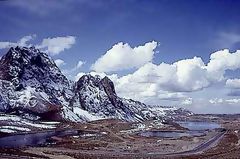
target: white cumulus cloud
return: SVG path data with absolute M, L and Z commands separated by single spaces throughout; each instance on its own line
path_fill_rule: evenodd
M 120 42 L 121 43 L 116 44 L 102 56 L 93 64 L 91 68 L 95 71 L 100 72 L 109 72 L 113 71 L 124 70 L 134 68 L 138 68 L 147 63 L 152 61 L 152 60 L 154 56 L 154 48 L 155 50 L 158 44 L 154 41 L 145 44 L 141 46 L 139 46 L 132 48 L 129 44 Z
M 43 39 L 41 43 L 39 44 L 35 44 L 36 48 L 40 49 L 40 50 L 48 53 L 53 56 L 58 54 L 62 52 L 67 49 L 70 49 L 75 42 L 76 37 L 72 36 L 66 36 L 64 37 L 59 37 L 49 38 Z M 30 35 L 22 37 L 21 39 L 16 42 L 4 41 L 0 42 L 0 49 L 4 49 L 12 47 L 20 46 L 21 47 L 27 47 L 34 46 L 34 44 L 30 42 L 36 38 L 36 37 L 35 33 L 34 35 Z
M 240 68 L 240 50 L 235 51 L 237 52 L 231 53 L 228 49 L 224 49 L 211 54 L 210 58 L 210 62 L 207 65 L 207 70 L 211 76 L 212 80 L 216 80 L 220 81 L 224 79 L 224 75 L 226 70 L 235 70 L 239 68 Z
M 131 74 L 126 75 L 119 78 L 117 82 L 117 86 L 121 91 L 126 93 L 131 92 L 137 92 L 135 91 L 141 92 L 141 94 L 155 95 L 159 94 L 159 90 L 162 90 L 172 92 L 188 92 L 200 90 L 208 86 L 209 86 L 210 82 L 208 80 L 208 74 L 204 64 L 201 58 L 195 57 L 192 59 L 181 60 L 172 64 L 163 63 L 156 65 L 152 63 L 148 63 L 139 68 L 138 70 Z M 139 94 L 138 92 L 133 94 Z M 151 91 L 148 90 L 151 89 Z
M 230 88 L 236 89 L 240 89 L 240 79 L 234 78 L 236 79 L 228 79 L 226 82 L 226 86 Z
M 74 43 L 75 45 L 76 39 L 74 36 L 67 36 L 65 37 L 61 37 L 49 38 L 43 39 L 42 43 L 36 47 L 38 47 L 38 48 L 43 50 L 47 52 L 51 55 L 53 56 L 58 54 L 63 51 L 67 49 L 70 49 L 71 48 Z
M 33 40 L 36 36 L 37 35 L 27 35 L 29 36 L 25 36 L 21 38 L 21 39 L 16 42 L 14 42 L 4 41 L 0 42 L 0 49 L 5 49 L 7 48 L 19 46 L 24 47 L 28 47 L 32 45 L 33 44 L 29 44 L 29 41 Z
M 235 70 L 240 68 L 240 52 L 238 51 L 231 53 L 227 50 L 221 50 L 211 54 L 210 60 L 206 65 L 200 57 L 196 57 L 189 59 L 180 60 L 172 64 L 162 63 L 158 65 L 154 64 L 150 62 L 143 65 L 134 72 L 129 74 L 112 79 L 116 86 L 116 90 L 120 96 L 142 101 L 146 101 L 151 98 L 163 100 L 169 99 L 170 100 L 186 100 L 182 102 L 189 105 L 192 101 L 185 93 L 190 92 L 198 91 L 211 86 L 214 84 L 225 80 L 225 72 L 228 70 Z

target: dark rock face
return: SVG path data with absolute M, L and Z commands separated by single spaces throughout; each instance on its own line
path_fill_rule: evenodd
M 7 107 L 16 109 L 20 109 L 25 111 L 37 114 L 41 114 L 45 113 L 49 111 L 60 112 L 62 105 L 61 101 L 59 101 L 59 98 L 63 98 L 65 100 L 70 100 L 66 98 L 71 96 L 65 93 L 69 90 L 69 83 L 67 79 L 61 72 L 54 62 L 46 54 L 41 52 L 33 47 L 29 48 L 24 48 L 17 47 L 15 48 L 11 48 L 6 55 L 1 58 L 0 63 L 0 78 L 2 81 L 9 82 L 9 88 L 13 97 L 8 100 L 12 100 L 4 103 L 15 103 L 18 99 L 18 104 L 14 104 L 10 106 L 3 106 L 2 104 L 1 108 L 3 107 L 7 110 Z M 29 98 L 27 103 L 19 101 L 25 98 Z M 26 97 L 27 93 L 30 97 Z M 17 97 L 18 94 L 20 98 Z
M 95 77 L 94 77 L 90 75 L 84 75 L 77 81 L 77 85 L 75 90 L 75 94 L 74 98 L 78 99 L 83 109 L 89 111 L 93 113 L 97 113 L 102 111 L 103 109 L 107 111 L 102 113 L 106 114 L 104 115 L 108 115 L 114 113 L 115 113 L 115 109 L 110 100 L 108 95 L 105 91 L 105 89 L 101 81 L 102 81 L 99 76 Z M 105 85 L 106 89 L 108 89 L 107 87 L 109 86 Z
M 41 52 L 33 47 L 29 48 L 24 48 L 16 47 L 15 49 L 11 48 L 8 52 L 0 61 L 0 79 L 10 81 L 14 86 L 16 91 L 26 88 L 27 86 L 35 88 L 37 90 L 46 92 L 50 97 L 50 101 L 56 104 L 59 104 L 56 98 L 58 98 L 61 94 L 65 94 L 63 90 L 69 88 L 69 83 L 67 79 L 61 72 L 54 62 L 54 61 L 49 58 L 46 54 Z M 59 88 L 56 88 L 56 84 L 57 86 Z
M 184 110 L 172 109 L 164 109 L 164 113 L 163 113 L 161 108 L 153 109 L 149 106 L 143 103 L 128 99 L 118 97 L 115 90 L 113 82 L 108 77 L 100 78 L 100 76 L 91 76 L 90 74 L 82 76 L 76 83 L 72 83 L 64 76 L 51 58 L 46 54 L 41 52 L 33 47 L 28 48 L 15 47 L 17 48 L 11 48 L 7 53 L 0 61 L 0 111 L 5 113 L 14 112 L 19 115 L 27 114 L 49 120 L 61 120 L 82 121 L 103 118 L 115 118 L 130 121 L 141 121 L 153 118 L 163 118 L 163 114 L 171 114 L 183 113 L 190 114 Z
M 115 97 L 116 99 L 117 95 L 118 94 L 116 94 L 113 82 L 107 77 L 104 77 L 100 82 L 109 98 L 113 100 L 113 102 Z M 114 105 L 114 102 L 113 103 Z

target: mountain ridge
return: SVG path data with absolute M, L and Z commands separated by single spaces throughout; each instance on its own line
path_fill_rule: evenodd
M 89 74 L 84 75 L 76 82 L 72 84 L 62 73 L 55 63 L 47 54 L 42 52 L 34 47 L 17 47 L 13 48 L 10 48 L 6 55 L 1 58 L 0 63 L 0 111 L 7 113 L 14 113 L 21 116 L 27 116 L 33 119 L 60 120 L 67 120 L 81 122 L 107 118 L 114 118 L 129 121 L 142 121 L 152 119 L 162 119 L 176 115 L 175 111 L 180 110 L 174 107 L 172 108 L 165 108 L 160 106 L 156 107 L 150 106 L 140 102 L 129 99 L 125 99 L 118 96 L 115 90 L 114 84 L 108 77 L 100 78 L 100 76 L 93 76 Z M 178 113 L 192 114 L 188 110 L 183 110 Z

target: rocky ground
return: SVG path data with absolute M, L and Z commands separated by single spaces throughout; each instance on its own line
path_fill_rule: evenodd
M 198 152 L 188 152 L 210 139 L 222 132 L 219 130 L 214 130 L 210 131 L 205 135 L 197 137 L 183 137 L 175 139 L 173 138 L 147 137 L 138 136 L 138 131 L 149 130 L 161 130 L 165 131 L 174 130 L 183 131 L 185 129 L 176 124 L 168 123 L 163 124 L 156 121 L 149 121 L 141 124 L 137 123 L 133 123 L 123 122 L 119 120 L 104 120 L 96 121 L 84 124 L 70 123 L 64 123 L 62 128 L 73 129 L 79 130 L 80 134 L 74 136 L 60 137 L 51 136 L 51 141 L 55 141 L 50 144 L 34 147 L 25 147 L 14 149 L 0 148 L 1 158 L 62 158 L 66 159 L 77 158 L 237 158 L 240 154 L 240 136 L 239 129 L 240 117 L 236 116 L 204 116 L 196 115 L 187 120 L 208 120 L 210 119 L 221 124 L 226 130 L 226 131 L 221 138 L 202 151 Z

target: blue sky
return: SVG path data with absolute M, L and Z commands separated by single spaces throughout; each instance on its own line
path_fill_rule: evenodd
M 240 46 L 240 1 L 234 0 L 184 0 L 180 1 L 176 0 L 129 0 L 131 1 L 124 0 L 120 1 L 114 0 L 63 0 L 59 1 L 55 0 L 48 1 L 48 0 L 37 1 L 33 0 L 9 0 L 4 1 L 0 1 L 0 42 L 16 42 L 25 36 L 30 36 L 35 37 L 28 43 L 40 45 L 43 39 L 51 38 L 73 36 L 74 40 L 69 47 L 51 57 L 54 59 L 59 59 L 63 60 L 65 64 L 60 67 L 72 78 L 79 72 L 87 72 L 91 71 L 92 65 L 102 56 L 116 44 L 120 42 L 128 43 L 131 48 L 137 47 L 152 41 L 159 42 L 155 48 L 153 45 L 154 55 L 147 61 L 159 66 L 163 61 L 169 65 L 175 62 L 184 59 L 189 59 L 195 56 L 201 57 L 202 61 L 207 65 L 210 60 L 210 56 L 212 53 L 225 48 L 229 49 L 231 53 L 236 51 Z M 232 110 L 240 112 L 240 107 L 232 104 L 228 107 L 225 107 L 229 104 L 218 99 L 227 100 L 237 100 L 239 96 L 229 97 L 228 92 L 239 88 L 226 88 L 225 84 L 227 80 L 238 79 L 239 69 L 225 69 L 224 80 L 217 79 L 218 83 L 209 79 L 208 84 L 204 84 L 202 88 L 190 90 L 182 89 L 163 89 L 163 86 L 157 87 L 153 86 L 158 93 L 154 98 L 146 98 L 145 102 L 170 105 L 180 103 L 188 98 L 194 101 L 201 101 L 200 99 L 207 101 L 211 100 L 210 97 L 217 100 L 209 110 L 208 107 L 209 103 L 196 103 L 195 106 L 186 106 L 193 110 L 200 112 L 211 111 L 218 107 L 223 112 L 229 111 L 229 107 L 233 108 Z M 134 66 L 130 66 L 126 69 L 114 69 L 105 73 L 109 75 L 116 74 L 120 77 L 132 74 L 145 64 L 136 62 Z M 163 100 L 162 94 L 175 93 L 174 101 L 170 98 Z M 118 85 L 120 95 L 137 99 L 142 98 L 121 93 L 122 88 Z M 8 50 L 3 48 L 0 51 L 1 56 Z M 76 67 L 78 61 L 82 61 L 82 64 Z M 215 91 L 220 89 L 222 90 L 216 95 Z M 115 79 L 117 84 L 122 82 Z M 207 106 L 199 107 L 200 104 Z M 100 72 L 104 72 L 103 68 Z M 149 97 L 148 93 L 145 97 Z

